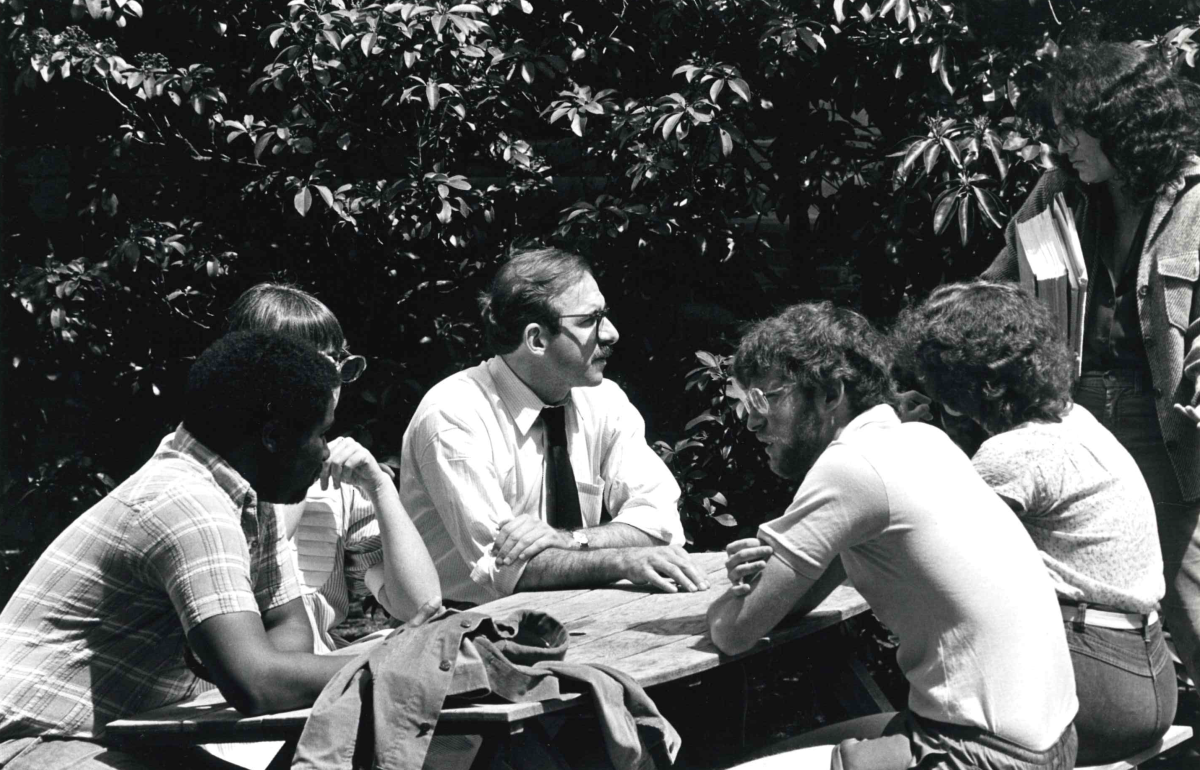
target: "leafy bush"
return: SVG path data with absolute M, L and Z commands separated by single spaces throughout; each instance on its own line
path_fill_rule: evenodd
M 687 529 L 698 546 L 718 545 L 785 503 L 786 494 L 759 462 L 730 396 L 724 360 L 741 322 L 805 297 L 834 296 L 883 319 L 939 281 L 975 274 L 998 248 L 999 228 L 1041 170 L 1042 149 L 1016 111 L 1056 42 L 1084 27 L 1152 39 L 1194 64 L 1196 9 L 1179 3 L 1057 2 L 940 3 L 927 0 L 490 0 L 473 3 L 301 0 L 279 3 L 112 0 L 0 0 L 6 40 L 3 195 L 5 526 L 22 529 L 20 553 L 4 561 L 9 586 L 69 519 L 145 459 L 176 418 L 186 366 L 221 331 L 223 311 L 242 289 L 272 276 L 292 280 L 326 299 L 372 368 L 343 398 L 338 425 L 384 457 L 395 454 L 414 404 L 432 383 L 482 355 L 474 300 L 507 248 L 550 240 L 592 257 L 623 338 L 610 372 L 626 387 L 685 489 Z M 695 350 L 713 350 L 689 376 Z

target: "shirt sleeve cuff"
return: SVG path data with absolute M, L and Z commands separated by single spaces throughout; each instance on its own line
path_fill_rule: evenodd
M 825 570 L 806 556 L 795 551 L 778 535 L 769 529 L 765 523 L 758 529 L 758 538 L 774 549 L 774 555 L 796 573 L 811 580 L 819 579 Z
M 494 594 L 495 598 L 499 598 L 511 595 L 516 591 L 516 587 L 528 563 L 522 559 L 511 565 L 500 565 L 494 556 L 489 553 L 479 559 L 472 570 L 470 576 L 473 581 L 478 585 Z

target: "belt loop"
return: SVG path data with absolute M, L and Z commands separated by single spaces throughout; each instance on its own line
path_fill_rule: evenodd
M 1086 620 L 1086 616 L 1088 605 L 1086 602 L 1079 602 L 1076 606 L 1076 614 L 1073 620 L 1074 630 L 1078 633 L 1083 633 L 1085 630 Z

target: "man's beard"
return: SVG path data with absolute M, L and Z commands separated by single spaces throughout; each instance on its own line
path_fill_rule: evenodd
M 831 441 L 821 431 L 824 426 L 820 417 L 815 411 L 809 411 L 804 416 L 802 421 L 795 425 L 791 440 L 781 444 L 777 465 L 777 474 L 784 478 L 798 481 L 803 479 Z

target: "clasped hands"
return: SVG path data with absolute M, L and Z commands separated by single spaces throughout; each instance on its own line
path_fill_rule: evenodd
M 615 561 L 621 576 L 637 585 L 650 585 L 664 592 L 673 593 L 683 590 L 689 592 L 708 590 L 709 586 L 707 579 L 695 566 L 686 552 L 676 544 L 655 546 L 625 546 L 613 548 L 593 548 L 603 551 Z M 569 531 L 555 529 L 545 522 L 533 516 L 516 516 L 501 523 L 492 552 L 500 565 L 509 565 L 522 561 L 526 562 L 546 550 L 552 548 L 578 550 L 577 544 Z

